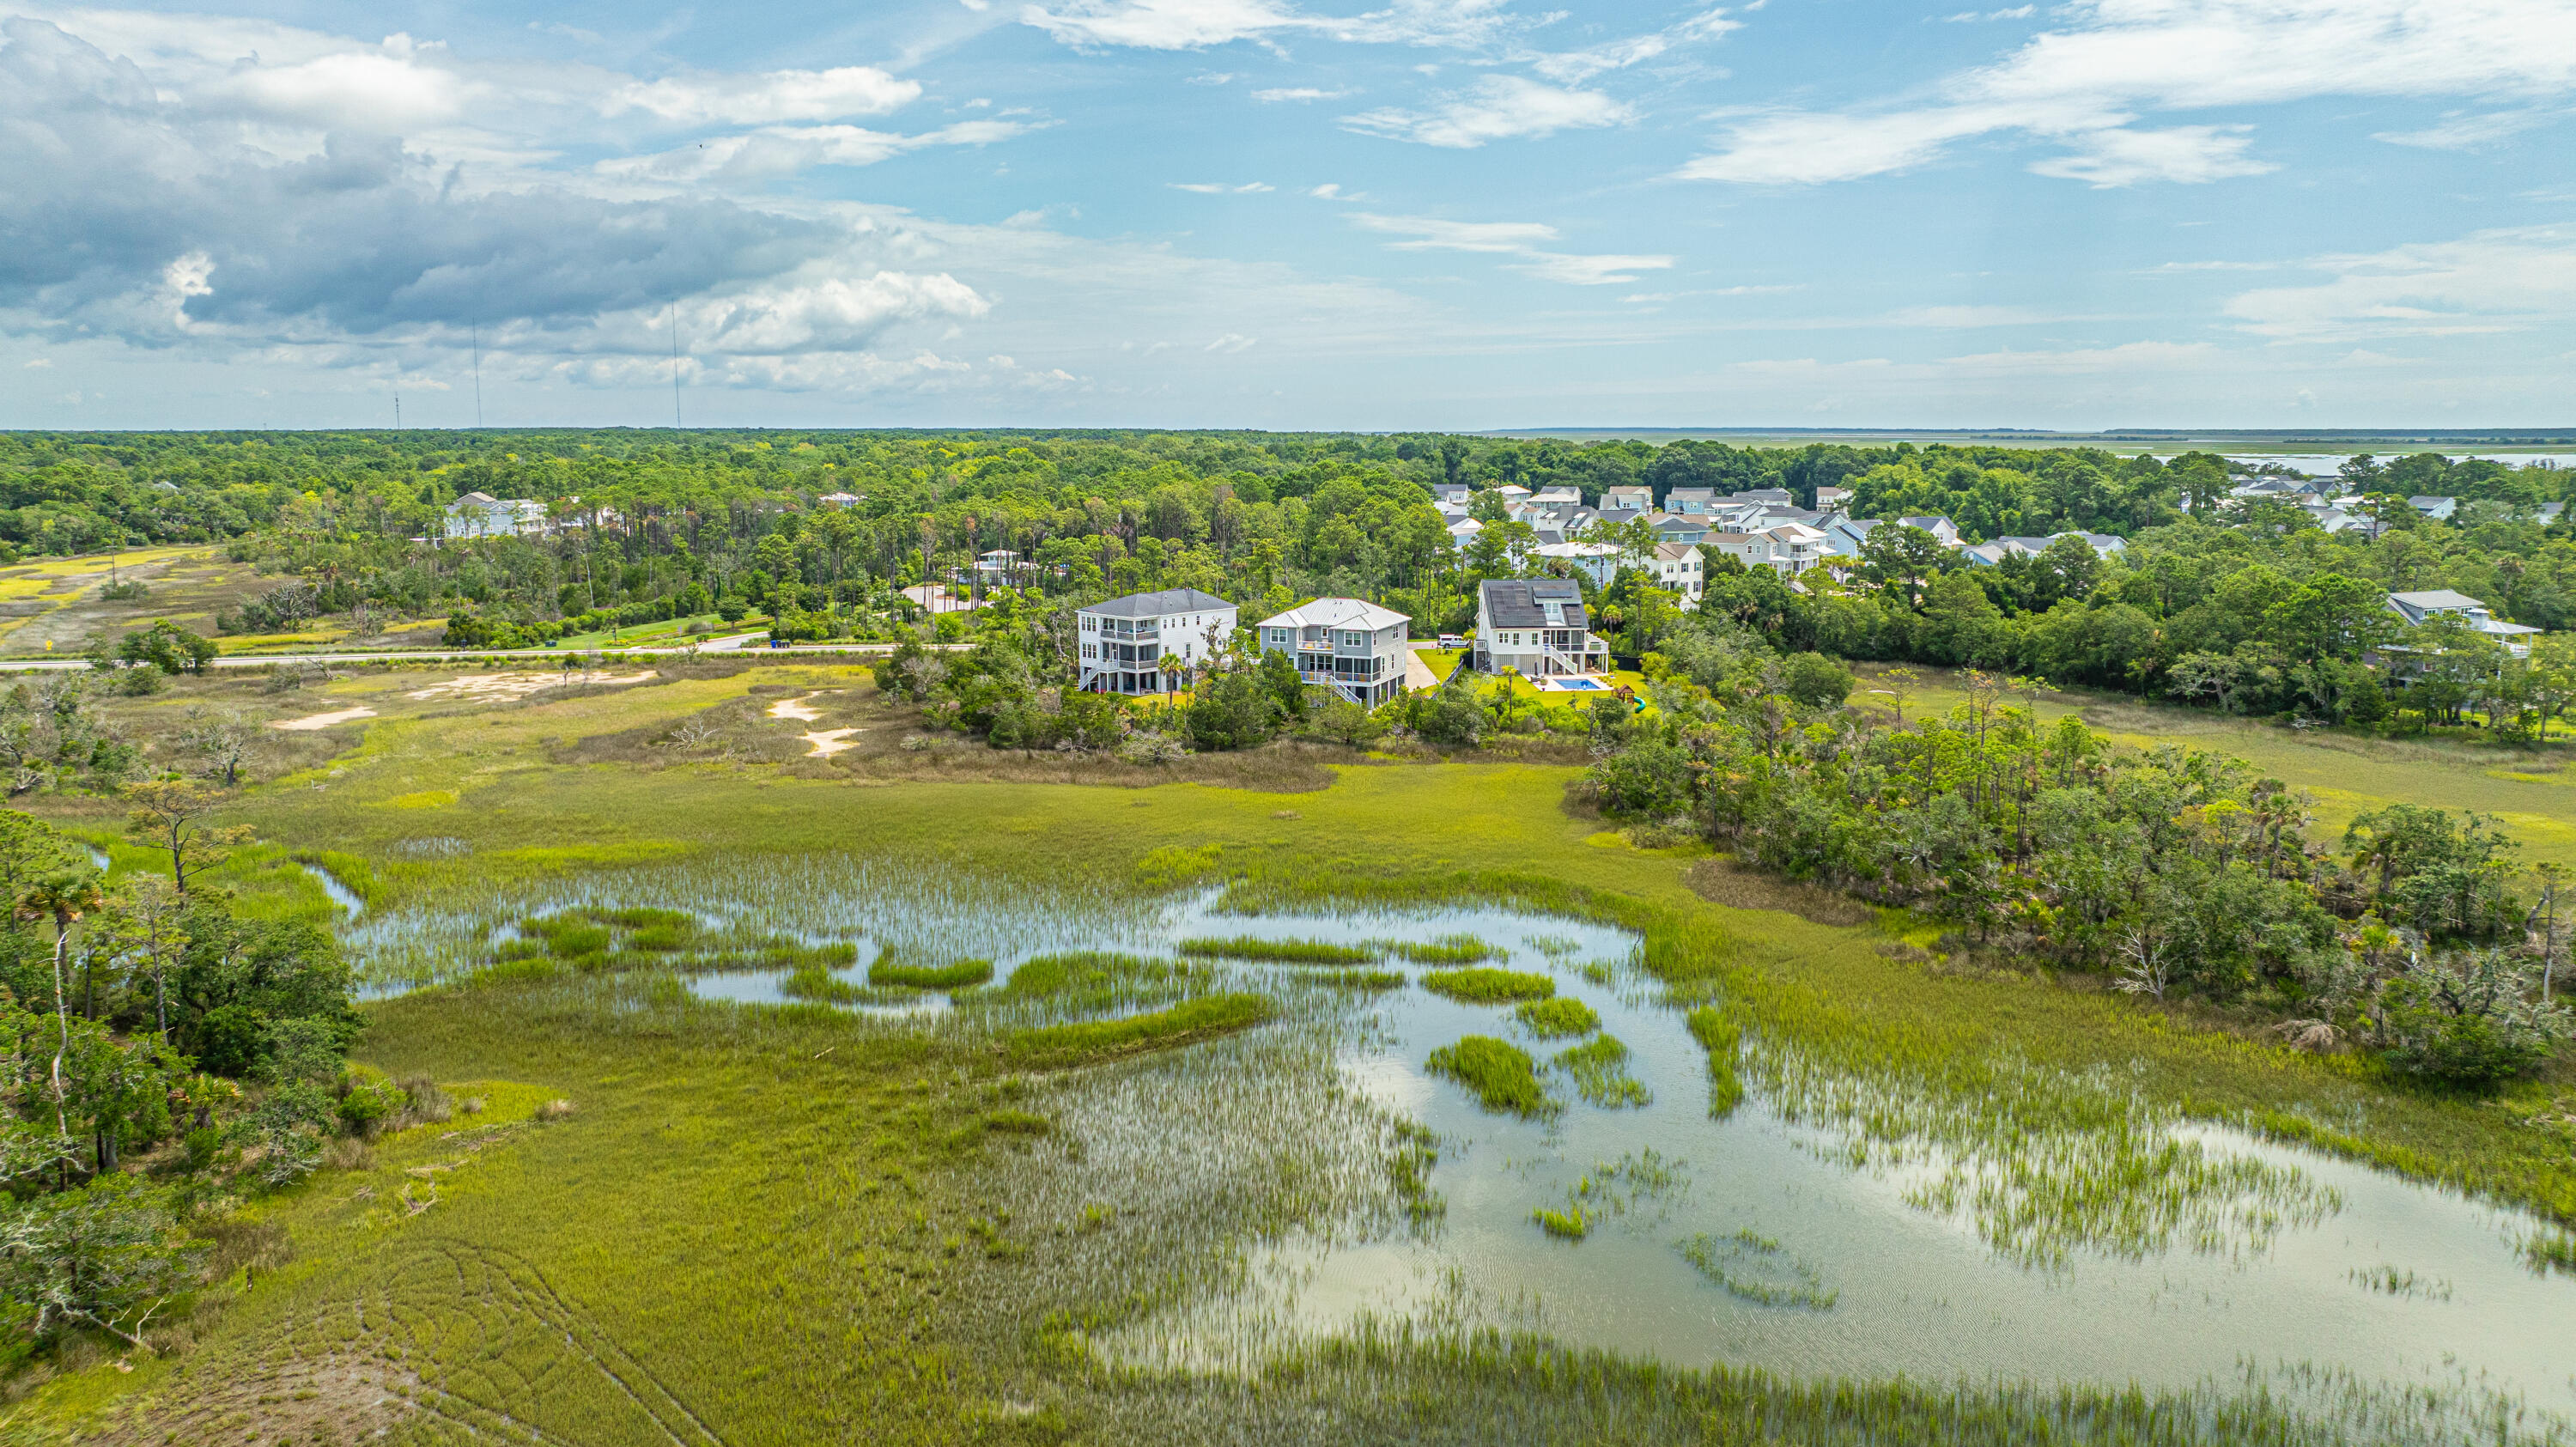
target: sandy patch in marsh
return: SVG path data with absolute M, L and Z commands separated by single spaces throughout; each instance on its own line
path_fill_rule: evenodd
M 856 728 L 840 728 L 804 733 L 799 737 L 813 745 L 808 757 L 827 757 L 856 746 L 851 737 L 862 730 Z
M 810 694 L 778 700 L 770 705 L 766 712 L 768 717 L 796 721 L 814 721 L 820 717 L 819 712 L 808 705 L 806 700 L 815 696 Z
M 408 693 L 406 697 L 417 701 L 453 696 L 472 702 L 500 702 L 521 699 L 547 689 L 576 684 L 629 685 L 643 682 L 658 676 L 653 669 L 622 678 L 601 670 L 564 672 L 503 672 L 462 676 L 452 681 Z
M 377 716 L 373 709 L 361 706 L 342 710 L 317 714 L 297 719 L 270 722 L 267 726 L 272 729 L 287 731 L 311 731 L 323 729 L 337 724 Z

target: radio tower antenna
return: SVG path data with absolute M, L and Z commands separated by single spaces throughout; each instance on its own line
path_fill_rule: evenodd
M 674 430 L 680 430 L 684 427 L 681 418 L 681 378 L 676 326 L 676 298 L 670 305 L 670 329 L 673 389 L 674 393 Z
M 479 376 L 479 321 L 470 323 L 470 343 L 472 350 L 472 361 L 476 424 L 478 430 L 484 426 L 483 410 Z

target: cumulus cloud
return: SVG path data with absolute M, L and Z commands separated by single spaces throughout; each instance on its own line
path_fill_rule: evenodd
M 2443 150 L 2479 150 L 2548 121 L 2546 112 L 2528 109 L 2480 114 L 2451 113 L 2432 125 L 2411 131 L 2374 133 L 2373 139 L 2407 147 Z
M 1676 259 L 1668 255 L 1567 254 L 1544 249 L 1540 244 L 1561 239 L 1557 227 L 1536 222 L 1463 222 L 1436 218 L 1355 213 L 1350 219 L 1365 229 L 1404 238 L 1386 243 L 1389 249 L 1404 251 L 1437 250 L 1506 255 L 1515 258 L 1506 268 L 1542 279 L 1575 285 L 1632 284 L 1640 271 L 1669 269 Z
M 1539 54 L 1531 59 L 1532 68 L 1550 79 L 1574 84 L 1608 71 L 1623 69 L 1660 57 L 1684 44 L 1717 38 L 1742 27 L 1742 22 L 1727 18 L 1725 9 L 1713 9 L 1665 30 L 1575 51 Z
M 636 108 L 680 124 L 758 125 L 802 121 L 831 121 L 851 116 L 886 114 L 918 98 L 923 90 L 919 82 L 897 78 L 875 67 L 853 66 L 820 71 L 792 70 L 755 75 L 696 74 L 623 84 L 603 98 L 602 110 L 611 115 Z
M 1562 130 L 1627 124 L 1636 118 L 1632 107 L 1599 92 L 1549 86 L 1517 76 L 1491 75 L 1483 78 L 1472 90 L 1447 96 L 1430 110 L 1379 109 L 1342 118 L 1343 127 L 1357 132 L 1445 148 L 1475 148 L 1496 140 L 1545 137 Z
M 2320 283 L 2249 290 L 2227 301 L 2225 311 L 2252 333 L 2277 339 L 2317 341 L 2412 335 L 2459 335 L 2530 330 L 2576 322 L 2576 227 L 2494 229 L 2451 241 L 2408 245 L 2374 253 L 2323 256 L 2307 264 L 2331 278 Z
M 1732 126 L 1720 150 L 1680 168 L 1681 178 L 1760 183 L 1824 183 L 1907 169 L 1934 159 L 1956 140 L 2008 131 L 2065 143 L 2070 153 L 2033 168 L 2045 174 L 2116 186 L 2148 180 L 2201 181 L 2254 173 L 2242 133 L 2230 125 L 2131 129 L 2141 112 L 2268 104 L 2324 96 L 2549 96 L 2576 86 L 2576 10 L 2556 0 L 2208 0 L 2076 0 L 2057 29 L 2041 32 L 1995 63 L 1945 77 L 1922 96 L 1837 112 L 1758 115 Z
M 1261 89 L 1251 92 L 1253 99 L 1265 103 L 1296 102 L 1309 102 L 1344 98 L 1352 93 L 1345 89 L 1328 90 L 1306 87 Z

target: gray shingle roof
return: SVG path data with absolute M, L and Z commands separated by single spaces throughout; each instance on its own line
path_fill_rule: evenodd
M 1191 587 L 1148 593 L 1133 594 L 1089 606 L 1079 611 L 1105 616 L 1124 618 L 1145 618 L 1232 608 L 1236 605 Z
M 1579 586 L 1571 580 L 1551 579 L 1523 580 L 1489 579 L 1480 584 L 1485 616 L 1493 626 L 1521 628 L 1561 627 L 1587 630 L 1588 624 Z M 1561 623 L 1549 623 L 1543 605 L 1552 602 L 1561 604 Z

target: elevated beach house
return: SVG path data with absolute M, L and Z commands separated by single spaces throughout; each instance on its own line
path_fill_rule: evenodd
M 1392 700 L 1404 689 L 1409 617 L 1360 599 L 1327 596 L 1261 621 L 1257 630 L 1258 646 L 1264 651 L 1290 655 L 1307 684 L 1333 689 L 1341 698 L 1372 709 Z
M 1183 588 L 1121 596 L 1077 610 L 1079 686 L 1084 691 L 1134 695 L 1164 691 L 1174 683 L 1166 677 L 1164 661 L 1169 658 L 1183 667 L 1194 667 L 1222 648 L 1237 626 L 1239 613 L 1235 604 L 1195 589 Z
M 1588 631 L 1588 618 L 1578 584 L 1571 579 L 1488 579 L 1480 585 L 1474 667 L 1490 674 L 1512 667 L 1526 678 L 1607 674 L 1611 668 L 1608 642 Z

